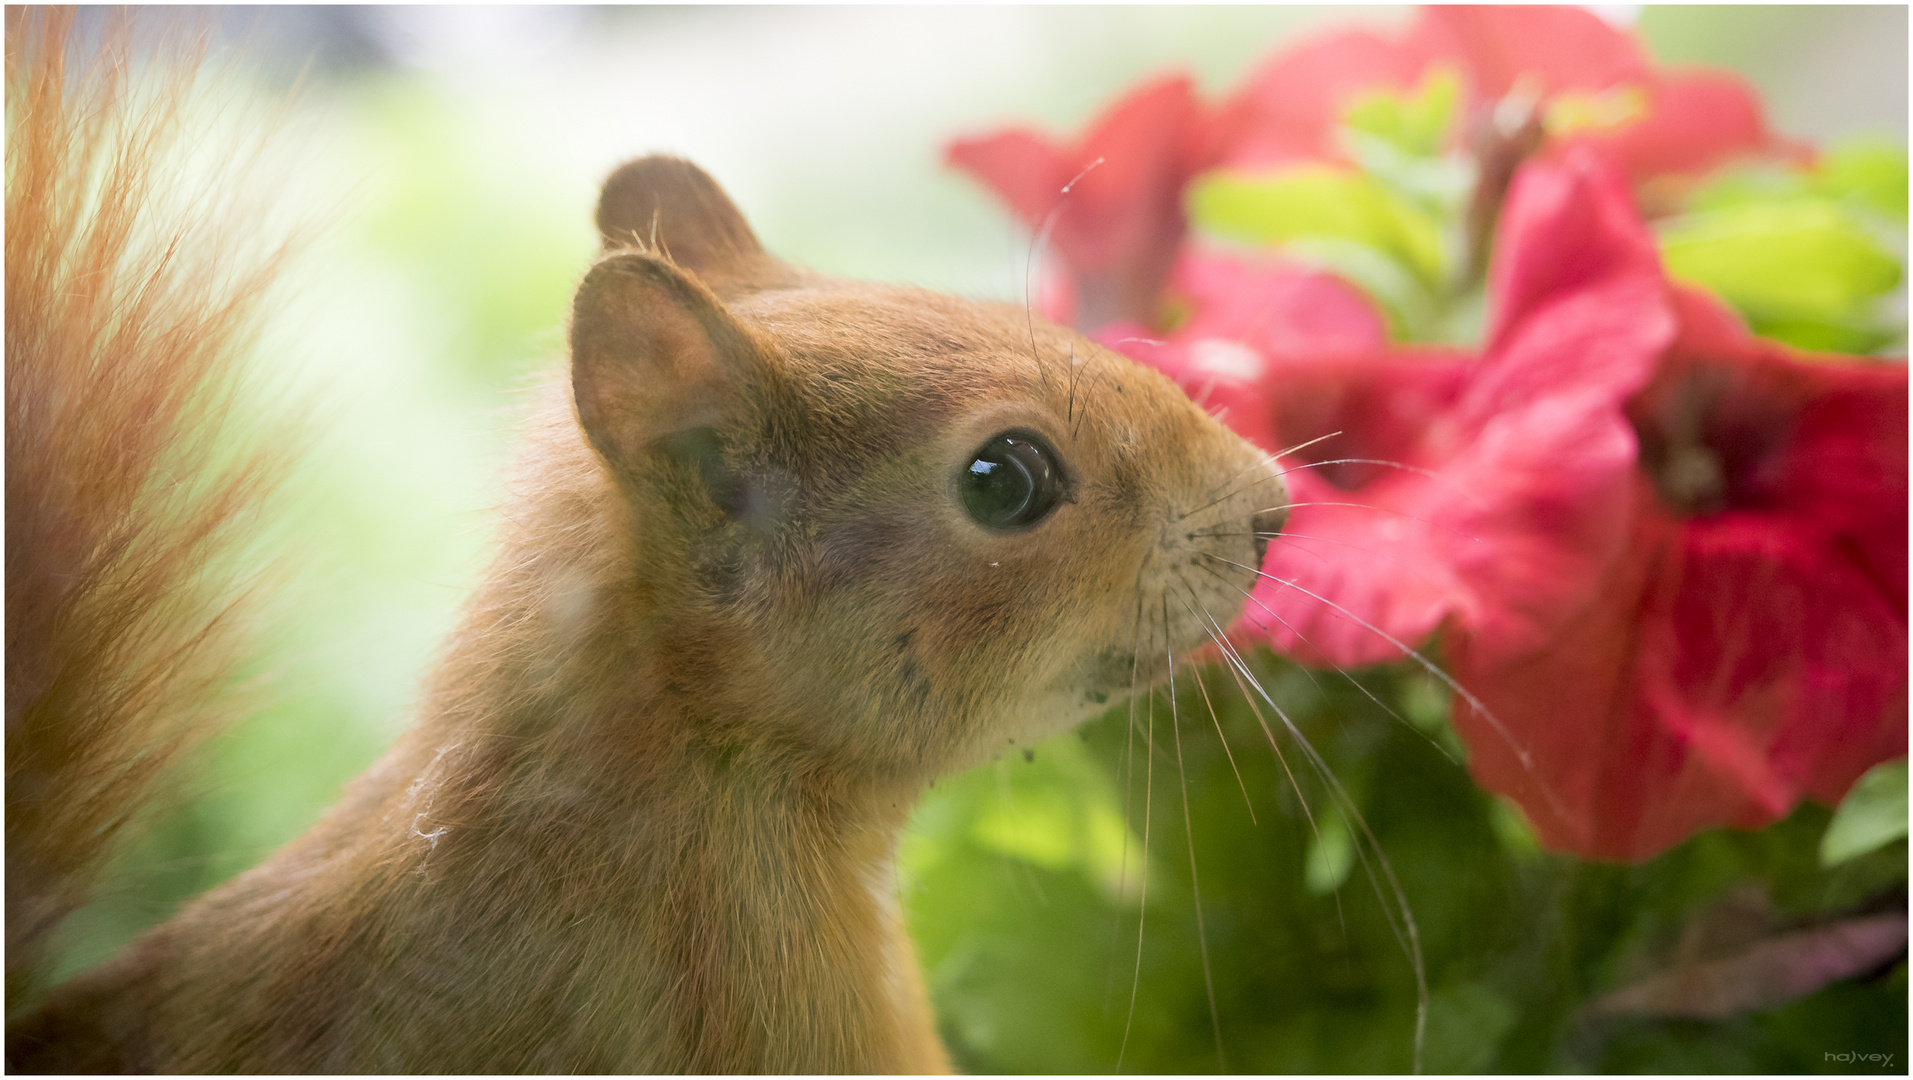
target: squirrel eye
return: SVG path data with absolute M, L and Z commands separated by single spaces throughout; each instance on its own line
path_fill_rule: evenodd
M 1050 446 L 1033 432 L 1011 431 L 997 434 L 975 453 L 974 458 L 961 475 L 959 483 L 963 504 L 972 518 L 986 527 L 1008 530 L 1031 525 L 1049 514 L 1064 495 L 1064 475 Z

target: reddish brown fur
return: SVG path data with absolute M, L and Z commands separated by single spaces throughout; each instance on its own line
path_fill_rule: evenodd
M 8 123 L 6 217 L 6 679 L 8 996 L 15 1003 L 34 988 L 48 931 L 82 900 L 98 867 L 172 761 L 215 725 L 212 694 L 241 655 L 233 638 L 232 584 L 206 569 L 231 550 L 274 468 L 270 453 L 235 462 L 221 458 L 219 444 L 253 318 L 280 257 L 272 251 L 250 261 L 214 241 L 208 221 L 152 221 L 164 175 L 157 164 L 187 135 L 180 118 L 191 86 L 186 78 L 137 103 L 129 94 L 125 26 L 109 27 L 101 56 L 80 73 L 68 68 L 74 12 L 8 8 L 6 19 Z
M 1014 308 L 828 279 L 770 259 L 714 183 L 687 163 L 648 157 L 614 174 L 599 210 L 609 252 L 582 281 L 572 320 L 572 369 L 539 409 L 501 527 L 498 556 L 430 679 L 418 722 L 309 833 L 149 934 L 117 960 L 66 985 L 9 1032 L 10 1063 L 31 1069 L 142 1068 L 166 1071 L 946 1071 L 894 894 L 891 859 L 913 799 L 925 782 L 1091 716 L 1206 636 L 1184 598 L 1228 621 L 1248 584 L 1197 570 L 1196 550 L 1252 563 L 1257 510 L 1282 501 L 1262 457 L 1214 423 L 1161 377 Z M 1069 500 L 1028 530 L 993 533 L 964 516 L 956 480 L 978 446 L 1008 427 L 1035 430 L 1055 444 L 1069 475 Z

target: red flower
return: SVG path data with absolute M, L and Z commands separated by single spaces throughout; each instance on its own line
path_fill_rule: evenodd
M 1174 376 L 1195 398 L 1267 450 L 1290 448 L 1292 515 L 1236 632 L 1264 639 L 1307 662 L 1386 662 L 1446 625 L 1449 667 L 1473 693 L 1455 711 L 1478 780 L 1520 802 L 1549 846 L 1597 857 L 1642 859 L 1708 826 L 1766 824 L 1807 796 L 1835 802 L 1867 767 L 1906 752 L 1906 368 L 1803 355 L 1754 338 L 1714 300 L 1669 288 L 1636 209 L 1739 154 L 1795 152 L 1768 134 L 1756 97 L 1734 76 L 1656 71 L 1634 37 L 1577 8 L 1428 8 L 1399 36 L 1358 30 L 1328 35 L 1278 54 L 1219 110 L 1204 111 L 1183 79 L 1157 80 L 1117 103 L 1068 148 L 1020 130 L 953 145 L 949 157 L 993 186 L 1035 232 L 1050 228 L 1077 326 Z M 1342 155 L 1339 127 L 1363 94 L 1413 92 L 1444 67 L 1459 79 L 1463 118 L 1446 136 L 1468 141 L 1481 177 L 1465 223 L 1470 281 L 1485 249 L 1491 323 L 1480 351 L 1390 347 L 1373 305 L 1339 278 L 1291 265 L 1183 252 L 1182 190 L 1197 172 L 1214 164 L 1248 168 Z M 1362 114 L 1428 138 L 1433 96 L 1415 106 Z
M 1033 233 L 1048 229 L 1048 242 L 1073 273 L 1074 323 L 1088 329 L 1122 318 L 1153 322 L 1161 289 L 1185 230 L 1180 193 L 1190 177 L 1208 165 L 1214 151 L 1189 79 L 1176 76 L 1150 80 L 1107 109 L 1072 143 L 1060 146 L 1041 134 L 1020 128 L 950 144 L 947 161 L 977 177 L 998 194 Z
M 1533 80 L 1537 92 L 1546 97 L 1566 91 L 1599 91 L 1624 83 L 1643 83 L 1649 78 L 1649 63 L 1633 36 L 1615 28 L 1583 8 L 1559 6 L 1432 6 L 1423 8 L 1413 33 L 1427 43 L 1420 47 L 1461 62 L 1476 99 L 1495 100 L 1508 95 L 1522 80 Z
M 1173 268 L 1169 289 L 1170 303 L 1186 305 L 1190 313 L 1169 342 L 1153 340 L 1150 329 L 1134 322 L 1111 323 L 1092 335 L 1098 342 L 1142 359 L 1165 371 L 1245 437 L 1268 446 L 1276 437 L 1266 374 L 1271 365 L 1327 356 L 1368 353 L 1385 347 L 1386 328 L 1370 299 L 1332 274 L 1285 262 L 1259 262 L 1217 253 L 1196 252 L 1184 255 Z
M 1165 76 L 1145 83 L 1098 115 L 1082 136 L 1064 144 L 1021 127 L 951 143 L 946 158 L 990 187 L 1034 233 L 1043 233 L 1068 274 L 1058 278 L 1043 270 L 1045 313 L 1089 331 L 1119 320 L 1153 327 L 1158 322 L 1160 293 L 1186 229 L 1182 192 L 1194 175 L 1217 164 L 1248 168 L 1341 154 L 1334 135 L 1348 107 L 1364 93 L 1409 90 L 1439 65 L 1458 72 L 1467 90 L 1463 109 L 1477 117 L 1510 93 L 1534 94 L 1536 108 L 1563 94 L 1632 89 L 1642 100 L 1637 112 L 1554 125 L 1557 154 L 1571 144 L 1589 145 L 1612 159 L 1638 184 L 1663 173 L 1698 173 L 1737 155 L 1774 149 L 1753 94 L 1730 74 L 1657 74 L 1633 37 L 1576 8 L 1436 7 L 1425 9 L 1399 38 L 1362 29 L 1330 33 L 1278 53 L 1219 109 L 1200 104 L 1187 77 Z M 1485 212 L 1491 213 L 1513 160 L 1487 162 Z M 1515 133 L 1503 133 L 1522 149 L 1531 145 Z
M 1366 29 L 1340 30 L 1317 36 L 1277 53 L 1252 75 L 1219 113 L 1224 142 L 1223 164 L 1253 168 L 1292 160 L 1339 156 L 1333 133 L 1347 108 L 1362 95 L 1378 91 L 1402 92 L 1417 85 L 1435 57 L 1434 47 L 1418 25 L 1399 41 Z
M 1731 314 L 1701 294 L 1678 293 L 1681 333 L 1628 411 L 1641 443 L 1625 549 L 1606 569 L 1592 600 L 1546 641 L 1524 656 L 1493 655 L 1466 629 L 1448 639 L 1451 669 L 1510 730 L 1526 761 L 1477 709 L 1457 707 L 1456 726 L 1472 749 L 1471 769 L 1484 785 L 1518 800 L 1548 846 L 1598 858 L 1645 859 L 1708 826 L 1762 826 L 1784 815 L 1804 796 L 1835 804 L 1866 768 L 1907 751 L 1907 375 L 1902 365 L 1800 355 L 1748 335 Z
M 1586 143 L 1608 155 L 1637 184 L 1659 174 L 1704 172 L 1737 156 L 1786 149 L 1767 131 L 1757 97 L 1737 75 L 1705 71 L 1671 72 L 1655 69 L 1636 38 L 1578 7 L 1435 6 L 1424 9 L 1398 38 L 1363 30 L 1335 31 L 1280 52 L 1254 74 L 1221 113 L 1227 120 L 1223 164 L 1241 167 L 1263 166 L 1295 159 L 1339 156 L 1333 130 L 1349 106 L 1364 93 L 1409 91 L 1437 67 L 1453 70 L 1464 82 L 1464 113 L 1477 115 L 1511 94 L 1530 95 L 1537 110 L 1561 96 L 1632 90 L 1639 95 L 1638 109 L 1580 127 L 1557 115 L 1550 135 L 1560 144 Z
M 1800 152 L 1768 132 L 1758 98 L 1741 78 L 1720 72 L 1694 71 L 1662 75 L 1653 82 L 1652 106 L 1644 119 L 1609 132 L 1582 137 L 1616 164 L 1638 185 L 1663 174 L 1699 175 L 1737 157 L 1760 151 L 1797 157 Z
M 1642 384 L 1671 331 L 1655 252 L 1620 186 L 1585 154 L 1558 165 L 1531 165 L 1517 178 L 1502 226 L 1490 289 L 1496 314 L 1480 359 L 1455 351 L 1383 349 L 1372 311 L 1365 332 L 1355 319 L 1342 319 L 1330 347 L 1283 351 L 1234 322 L 1253 309 L 1256 293 L 1241 287 L 1218 290 L 1229 302 L 1198 296 L 1198 313 L 1161 348 L 1133 342 L 1119 346 L 1169 373 L 1246 435 L 1271 451 L 1341 431 L 1301 452 L 1289 479 L 1295 507 L 1282 541 L 1272 544 L 1265 569 L 1272 577 L 1258 587 L 1242 626 L 1304 660 L 1350 665 L 1398 658 L 1399 642 L 1417 643 L 1451 615 L 1473 627 L 1483 649 L 1502 654 L 1530 649 L 1582 604 L 1624 541 L 1634 442 L 1620 404 Z

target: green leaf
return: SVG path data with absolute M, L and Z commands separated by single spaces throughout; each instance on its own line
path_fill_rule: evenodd
M 1409 204 L 1458 232 L 1462 209 L 1472 192 L 1476 174 L 1472 163 L 1463 156 L 1426 157 L 1409 154 L 1387 140 L 1358 132 L 1344 131 L 1342 140 L 1345 153 L 1366 173 Z
M 1321 165 L 1307 165 L 1265 177 L 1221 172 L 1196 179 L 1188 194 L 1190 220 L 1199 229 L 1224 239 L 1276 247 L 1300 240 L 1344 240 L 1374 250 L 1411 270 L 1427 286 L 1443 280 L 1443 254 L 1438 220 L 1397 197 L 1368 175 Z
M 1833 148 L 1811 169 L 1755 165 L 1721 171 L 1691 195 L 1685 215 L 1665 221 L 1660 232 L 1670 273 L 1713 289 L 1740 311 L 1757 333 L 1806 349 L 1855 353 L 1874 352 L 1903 339 L 1903 315 L 1896 313 L 1888 295 L 1902 281 L 1907 213 L 1907 156 L 1903 147 L 1859 138 Z
M 1425 1069 L 1428 1073 L 1481 1073 L 1489 1068 L 1500 1043 L 1519 1018 L 1519 1010 L 1505 997 L 1477 983 L 1460 983 L 1440 989 L 1430 996 L 1428 1012 Z
M 1488 807 L 1488 823 L 1504 851 L 1511 856 L 1526 859 L 1539 855 L 1543 849 L 1526 816 L 1519 806 L 1504 797 L 1495 796 Z
M 1354 842 L 1347 823 L 1340 811 L 1331 809 L 1316 815 L 1316 833 L 1308 849 L 1305 864 L 1305 885 L 1309 892 L 1320 896 L 1334 891 L 1346 881 L 1354 862 Z
M 1433 156 L 1439 153 L 1453 117 L 1460 90 L 1460 79 L 1452 67 L 1442 66 L 1431 70 L 1414 91 L 1406 93 L 1378 91 L 1359 96 L 1346 109 L 1342 118 L 1344 126 L 1354 132 L 1384 140 L 1403 153 L 1423 157 Z
M 1458 764 L 1466 763 L 1468 756 L 1467 748 L 1454 732 L 1450 722 L 1453 694 L 1447 686 L 1425 671 L 1399 676 L 1397 702 L 1401 716 L 1424 734 L 1450 759 Z
M 920 803 L 902 853 L 906 872 L 918 878 L 930 874 L 956 843 L 969 843 L 986 852 L 1022 861 L 1049 871 L 1078 873 L 1112 897 L 1126 899 L 1139 890 L 1143 868 L 1140 843 L 1124 823 L 1122 807 L 1113 786 L 1074 738 L 1057 738 L 939 787 Z
M 1906 148 L 1877 140 L 1855 139 L 1840 144 L 1826 154 L 1818 171 L 1818 187 L 1832 196 L 1852 201 L 1903 225 L 1908 219 L 1908 159 Z
M 1897 332 L 1883 321 L 1864 316 L 1842 322 L 1762 318 L 1749 320 L 1752 328 L 1762 336 L 1781 341 L 1800 349 L 1822 352 L 1856 354 L 1880 354 L 1896 341 L 1903 341 L 1903 331 Z M 1903 343 L 1898 351 L 1905 351 Z
M 1742 312 L 1758 332 L 1800 323 L 1853 327 L 1863 326 L 1874 300 L 1895 287 L 1901 279 L 1900 261 L 1882 249 L 1867 230 L 1830 198 L 1807 198 L 1776 202 L 1750 202 L 1672 219 L 1661 229 L 1660 246 L 1669 275 L 1713 291 Z
M 1821 840 L 1820 859 L 1822 865 L 1829 867 L 1846 862 L 1908 835 L 1908 759 L 1902 758 L 1876 767 L 1860 778 L 1840 805 Z
M 1691 213 L 1729 209 L 1753 203 L 1776 203 L 1796 200 L 1814 195 L 1809 175 L 1797 169 L 1781 168 L 1765 164 L 1752 164 L 1743 167 L 1723 169 L 1696 188 L 1686 201 L 1685 211 Z
M 1726 209 L 1753 203 L 1774 203 L 1830 199 L 1865 215 L 1876 215 L 1892 223 L 1904 224 L 1908 217 L 1908 160 L 1906 148 L 1883 140 L 1864 138 L 1847 139 L 1827 150 L 1812 168 L 1784 167 L 1769 163 L 1756 163 L 1720 170 L 1692 193 L 1685 207 L 1690 212 Z

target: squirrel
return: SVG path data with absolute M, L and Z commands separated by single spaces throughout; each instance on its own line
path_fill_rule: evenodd
M 580 281 L 569 317 L 568 362 L 540 397 L 499 518 L 495 557 L 429 677 L 413 725 L 306 834 L 187 906 L 108 962 L 53 988 L 8 1026 L 7 1066 L 22 1072 L 948 1072 L 895 893 L 893 854 L 915 797 L 929 781 L 991 758 L 1012 742 L 1065 731 L 1156 682 L 1239 614 L 1285 499 L 1275 460 L 1225 429 L 1163 376 L 1015 306 L 839 280 L 769 255 L 721 187 L 689 161 L 650 155 L 621 166 L 605 182 L 595 215 L 603 249 Z M 16 250 L 73 251 L 85 221 L 15 214 L 15 184 L 50 166 L 75 98 L 52 93 L 8 109 L 8 929 L 24 911 L 53 913 L 22 929 L 27 946 L 58 919 L 85 867 L 16 874 L 16 854 L 84 830 L 81 770 L 54 771 L 16 792 L 16 715 L 80 746 L 73 758 L 125 770 L 161 751 L 148 728 L 118 724 L 109 706 L 33 673 L 109 657 L 114 680 L 158 680 L 172 652 L 119 648 L 115 610 L 55 580 L 60 560 L 18 548 L 16 493 L 80 491 L 79 463 L 112 452 L 131 408 L 51 433 L 49 409 L 14 408 L 14 385 L 77 401 L 99 368 L 18 341 L 108 335 L 117 313 L 100 304 L 54 304 L 15 280 Z M 180 522 L 228 521 L 261 486 L 240 482 L 191 514 L 148 520 L 148 500 L 121 498 L 92 538 L 158 533 L 189 551 Z M 188 398 L 218 370 L 116 353 Z M 58 436 L 84 445 L 15 464 L 15 441 Z M 57 86 L 66 43 L 57 37 L 27 61 Z M 151 303 L 188 304 L 199 282 L 168 279 Z M 216 306 L 197 334 L 228 335 L 242 313 Z M 126 281 L 56 279 L 109 297 Z M 27 650 L 15 627 L 65 627 Z M 150 471 L 109 478 L 128 492 L 156 482 Z M 17 24 L 9 13 L 9 96 L 15 92 Z

